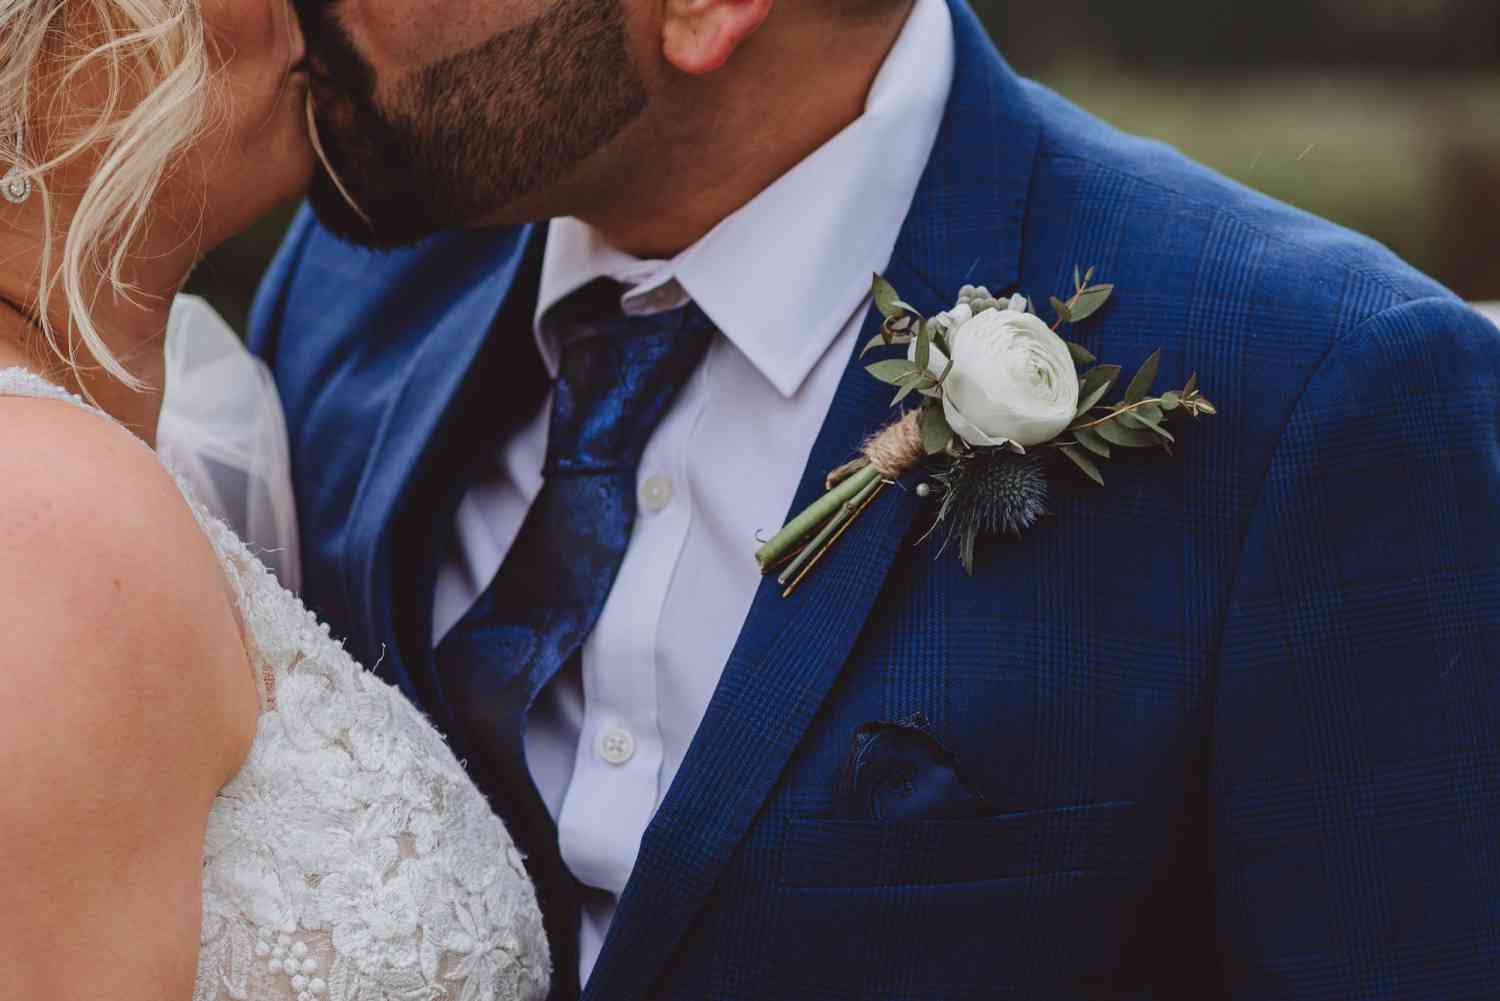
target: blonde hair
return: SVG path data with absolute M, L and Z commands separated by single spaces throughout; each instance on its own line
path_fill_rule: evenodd
M 45 232 L 39 268 L 37 304 L 49 303 L 60 287 L 67 305 L 67 331 L 61 336 L 40 304 L 36 316 L 51 349 L 75 371 L 81 366 L 80 346 L 110 375 L 135 389 L 143 386 L 109 350 L 92 317 L 97 295 L 133 296 L 125 265 L 148 220 L 148 209 L 176 155 L 199 134 L 204 122 L 209 66 L 199 0 L 0 0 L 0 165 L 17 165 L 33 180 L 33 197 L 41 200 Z M 48 187 L 49 172 L 80 159 L 93 165 L 59 249 L 54 231 L 55 195 Z M 72 83 L 102 81 L 103 99 L 80 107 Z M 37 149 L 37 120 L 48 122 L 48 150 Z M 25 148 L 18 148 L 17 121 L 25 121 Z

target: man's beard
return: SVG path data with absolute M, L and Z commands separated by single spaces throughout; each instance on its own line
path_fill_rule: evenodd
M 331 13 L 327 0 L 296 0 L 312 62 L 319 72 L 313 83 L 318 138 L 328 163 L 359 210 L 353 209 L 325 169 L 317 171 L 308 197 L 323 226 L 352 242 L 379 248 L 413 243 L 440 230 L 492 220 L 508 205 L 559 180 L 643 112 L 647 93 L 629 53 L 620 0 L 560 0 L 539 19 L 504 32 L 473 49 L 432 64 L 394 87 L 377 103 L 375 74 Z

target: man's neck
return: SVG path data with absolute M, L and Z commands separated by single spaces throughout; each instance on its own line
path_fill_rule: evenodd
M 686 249 L 861 116 L 871 87 L 913 6 L 905 2 L 881 18 L 862 21 L 812 16 L 789 4 L 735 55 L 733 63 L 718 74 L 700 79 L 680 79 L 656 109 L 632 125 L 622 147 L 631 153 L 615 160 L 587 165 L 578 178 L 579 208 L 573 214 L 596 229 L 613 246 L 643 259 L 667 259 Z M 603 193 L 590 199 L 584 192 Z

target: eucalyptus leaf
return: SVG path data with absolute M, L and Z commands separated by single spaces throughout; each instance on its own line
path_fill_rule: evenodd
M 1089 391 L 1087 395 L 1081 397 L 1075 415 L 1075 419 L 1083 416 L 1089 412 L 1109 390 L 1113 384 L 1112 380 L 1101 382 Z M 1079 386 L 1081 392 L 1084 386 Z
M 1084 288 L 1084 280 L 1081 275 L 1079 267 L 1075 265 L 1074 272 L 1074 280 L 1075 290 L 1080 291 Z
M 898 294 L 892 285 L 878 274 L 874 274 L 872 284 L 872 290 L 876 307 L 884 318 L 890 319 L 901 314 L 903 310 L 903 305 Z
M 914 362 L 917 367 L 922 370 L 927 370 L 930 362 L 933 339 L 933 325 L 929 322 L 923 322 L 917 335 Z
M 1121 374 L 1121 367 L 1117 365 L 1101 365 L 1087 371 L 1080 380 L 1080 414 L 1091 408 L 1107 393 Z
M 903 358 L 876 362 L 866 367 L 866 371 L 877 379 L 891 385 L 900 385 L 915 372 L 921 372 L 911 362 Z
M 1168 441 L 1175 441 L 1174 437 L 1157 421 L 1144 418 L 1139 412 L 1121 413 L 1116 421 L 1123 427 L 1134 429 L 1144 429 L 1152 432 Z
M 1096 425 L 1093 429 L 1109 444 L 1127 448 L 1141 448 L 1158 446 L 1160 439 L 1148 430 L 1139 430 L 1123 427 L 1116 421 L 1112 420 Z
M 916 377 L 903 380 L 897 393 L 892 402 L 893 407 L 898 405 L 909 396 L 912 392 L 934 387 L 930 378 L 925 378 L 925 373 L 921 373 Z
M 910 338 L 890 338 L 884 330 L 872 338 L 862 349 L 860 354 L 861 358 L 870 351 L 878 347 L 901 345 L 909 342 Z
M 1168 412 L 1175 410 L 1180 406 L 1181 400 L 1179 392 L 1174 390 L 1163 394 L 1160 401 L 1160 405 L 1163 411 Z
M 1078 295 L 1071 309 L 1072 318 L 1075 323 L 1083 321 L 1095 313 L 1106 304 L 1113 292 L 1114 286 L 1109 283 L 1087 288 Z
M 1064 323 L 1072 321 L 1072 314 L 1068 305 L 1053 295 L 1049 301 L 1060 322 Z
M 1195 372 L 1190 377 L 1182 392 L 1182 396 L 1190 397 L 1196 389 L 1198 384 L 1198 378 Z
M 1217 409 L 1204 397 L 1200 396 L 1195 399 L 1195 404 L 1198 410 L 1205 414 L 1212 415 L 1217 414 Z
M 1159 348 L 1146 361 L 1137 372 L 1128 387 L 1121 401 L 1126 406 L 1136 403 L 1145 398 L 1156 378 L 1159 368 L 1161 357 L 1161 352 Z
M 1149 424 L 1157 424 L 1161 422 L 1164 416 L 1163 408 L 1157 403 L 1147 403 L 1137 406 L 1131 413 Z
M 1096 429 L 1090 428 L 1078 429 L 1074 434 L 1080 445 L 1099 456 L 1108 459 L 1111 455 L 1109 444 L 1098 434 Z
M 1120 412 L 1116 419 L 1123 426 L 1131 428 L 1143 428 L 1155 432 L 1169 440 L 1174 440 L 1170 434 L 1161 426 L 1164 415 L 1160 407 L 1154 403 L 1144 403 L 1129 411 Z
M 941 405 L 926 405 L 921 413 L 920 428 L 923 447 L 927 455 L 935 455 L 944 451 L 953 437 L 953 432 L 947 421 Z
M 1083 282 L 1086 286 L 1091 280 L 1095 273 L 1096 269 L 1095 267 L 1091 266 L 1084 275 Z
M 1059 450 L 1091 479 L 1099 485 L 1103 487 L 1104 481 L 1097 465 L 1090 456 L 1080 449 L 1072 446 L 1064 446 Z
M 1065 342 L 1076 365 L 1091 365 L 1097 361 L 1096 357 L 1081 345 L 1071 341 Z

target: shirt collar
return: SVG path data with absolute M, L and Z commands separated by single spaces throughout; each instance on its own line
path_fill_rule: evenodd
M 558 340 L 541 320 L 550 308 L 567 295 L 603 275 L 633 286 L 621 302 L 627 312 L 651 313 L 694 300 L 717 328 L 784 397 L 792 397 L 868 296 L 871 275 L 886 268 L 940 128 L 954 73 L 954 44 L 951 15 L 944 0 L 918 0 L 871 88 L 863 115 L 671 261 L 641 261 L 610 246 L 591 227 L 571 217 L 552 221 L 548 235 L 535 322 L 537 344 L 550 372 L 557 374 Z

